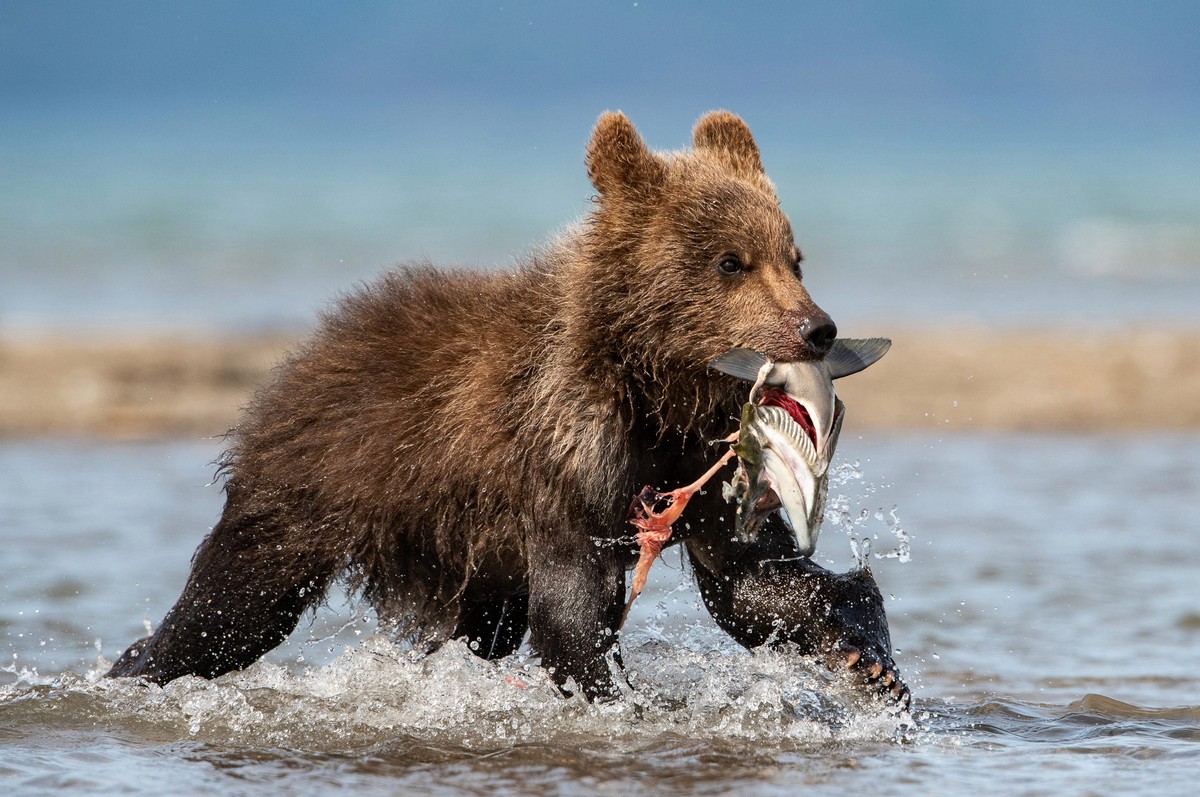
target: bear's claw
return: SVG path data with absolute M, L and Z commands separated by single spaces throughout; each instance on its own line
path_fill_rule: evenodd
M 911 708 L 911 691 L 901 678 L 898 668 L 889 659 L 885 662 L 863 653 L 859 648 L 849 644 L 840 644 L 832 652 L 826 663 L 830 670 L 850 671 L 856 674 L 860 682 L 876 691 L 881 697 L 906 709 Z

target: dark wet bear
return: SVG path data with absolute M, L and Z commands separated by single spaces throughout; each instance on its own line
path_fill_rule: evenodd
M 342 301 L 245 410 L 221 464 L 227 502 L 219 522 L 197 550 L 184 592 L 153 635 L 134 643 L 108 673 L 164 683 L 189 673 L 210 678 L 248 665 L 283 640 L 337 579 L 363 594 L 381 617 L 426 650 L 464 635 L 487 658 L 513 653 L 529 630 L 531 646 L 560 686 L 571 680 L 591 698 L 615 694 L 606 655 L 615 644 L 628 570 L 638 553 L 625 516 L 630 499 L 644 484 L 675 485 L 690 482 L 712 459 L 711 441 L 734 430 L 746 386 L 705 366 L 731 347 L 749 347 L 781 361 L 823 357 L 837 333 L 830 317 L 813 302 L 802 283 L 799 251 L 747 126 L 731 113 L 714 112 L 699 119 L 690 150 L 666 155 L 650 152 L 625 115 L 607 112 L 599 120 L 586 151 L 587 170 L 598 195 L 594 209 L 576 228 L 511 272 L 441 271 L 419 266 L 397 269 Z M 790 534 L 778 521 L 766 526 L 754 546 L 734 543 L 719 489 L 695 499 L 676 538 L 684 541 L 705 601 L 720 625 L 745 645 L 794 644 L 807 651 L 839 650 L 869 678 L 893 671 L 881 598 L 869 576 L 837 576 L 795 557 Z

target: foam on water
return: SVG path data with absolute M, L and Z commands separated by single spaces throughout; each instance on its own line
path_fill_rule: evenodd
M 404 736 L 461 749 L 492 750 L 527 744 L 560 745 L 569 740 L 638 745 L 680 735 L 696 740 L 751 742 L 785 750 L 850 740 L 892 741 L 916 732 L 911 718 L 828 676 L 817 662 L 787 654 L 763 652 L 751 654 L 704 628 L 674 643 L 644 638 L 625 645 L 624 655 L 630 682 L 622 700 L 600 706 L 560 695 L 537 663 L 521 653 L 497 662 L 481 661 L 461 642 L 452 642 L 428 657 L 413 655 L 383 635 L 374 635 L 327 664 L 298 671 L 267 661 L 212 681 L 187 677 L 161 687 L 99 677 L 109 663 L 102 659 L 85 675 L 68 673 L 50 678 L 10 670 L 18 682 L 0 688 L 0 713 L 8 724 L 92 728 L 96 722 L 142 737 L 192 739 L 214 744 L 346 752 Z

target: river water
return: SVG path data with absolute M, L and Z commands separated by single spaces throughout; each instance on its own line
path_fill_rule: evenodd
M 851 540 L 870 538 L 874 571 L 886 596 L 898 661 L 916 697 L 911 715 L 866 702 L 811 661 L 781 654 L 751 654 L 735 646 L 705 617 L 677 549 L 668 550 L 633 613 L 624 646 L 635 689 L 617 704 L 596 707 L 556 696 L 525 652 L 496 664 L 482 663 L 457 643 L 421 660 L 379 635 L 372 614 L 338 596 L 262 663 L 212 682 L 186 678 L 161 688 L 98 679 L 111 659 L 164 613 L 182 585 L 191 551 L 220 511 L 220 489 L 208 485 L 217 442 L 5 442 L 0 457 L 0 784 L 12 794 L 210 793 L 253 794 L 325 790 L 375 794 L 807 793 L 938 794 L 1185 794 L 1200 774 L 1200 617 L 1195 499 L 1200 485 L 1200 436 L 872 435 L 844 435 L 830 512 L 817 557 L 838 570 L 852 564 Z

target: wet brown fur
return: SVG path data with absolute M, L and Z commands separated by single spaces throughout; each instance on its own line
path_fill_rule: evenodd
M 794 270 L 799 253 L 748 128 L 732 114 L 714 111 L 697 122 L 690 151 L 653 154 L 622 113 L 602 114 L 587 149 L 587 171 L 599 194 L 591 214 L 513 272 L 444 271 L 423 264 L 400 268 L 344 299 L 247 407 L 222 464 L 228 500 L 222 520 L 198 552 L 189 585 L 158 636 L 136 643 L 113 674 L 144 674 L 162 682 L 184 671 L 217 674 L 259 656 L 264 644 L 230 630 L 228 648 L 246 652 L 207 665 L 163 663 L 196 645 L 194 625 L 249 622 L 196 618 L 221 590 L 258 592 L 284 620 L 314 603 L 342 575 L 386 617 L 430 649 L 464 628 L 470 608 L 526 599 L 533 643 L 559 679 L 605 680 L 593 662 L 610 644 L 612 594 L 621 595 L 634 552 L 624 512 L 642 484 L 672 486 L 689 481 L 715 456 L 709 442 L 732 430 L 745 386 L 707 370 L 706 363 L 733 346 L 752 347 L 780 360 L 815 356 L 802 330 L 827 318 L 811 300 Z M 715 516 L 725 510 L 710 498 L 696 507 L 692 526 L 729 536 Z M 732 253 L 746 269 L 728 277 L 717 266 Z M 249 611 L 229 597 L 218 615 Z

